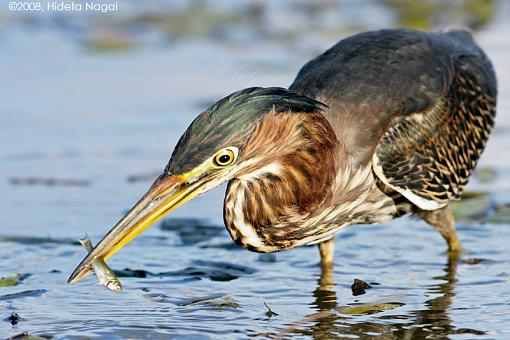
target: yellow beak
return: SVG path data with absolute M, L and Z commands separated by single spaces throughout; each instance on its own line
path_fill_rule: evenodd
M 183 175 L 172 175 L 162 174 L 153 184 L 148 191 L 135 205 L 103 238 L 96 246 L 82 261 L 74 271 L 68 280 L 68 283 L 75 283 L 82 279 L 92 272 L 91 264 L 94 259 L 99 258 L 107 259 L 155 222 L 181 205 L 196 196 L 199 188 L 208 181 L 203 178 L 192 183 L 187 182 L 187 176 Z

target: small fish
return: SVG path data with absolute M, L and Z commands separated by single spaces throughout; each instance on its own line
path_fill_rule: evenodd
M 120 282 L 111 269 L 105 262 L 102 258 L 96 258 L 92 263 L 92 267 L 101 284 L 107 289 L 114 292 L 118 292 L 122 291 L 122 287 Z M 82 238 L 78 240 L 88 252 L 92 252 L 93 248 L 92 244 L 87 234 Z

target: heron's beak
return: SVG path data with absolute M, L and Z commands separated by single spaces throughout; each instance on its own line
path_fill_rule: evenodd
M 197 195 L 200 191 L 201 186 L 207 182 L 206 178 L 200 176 L 198 180 L 193 181 L 189 181 L 186 175 L 174 175 L 162 174 L 153 184 L 148 191 L 135 205 L 103 238 L 96 246 L 83 260 L 68 279 L 68 283 L 75 283 L 82 279 L 92 272 L 91 264 L 94 259 L 99 258 L 107 259 L 155 222 L 184 203 Z

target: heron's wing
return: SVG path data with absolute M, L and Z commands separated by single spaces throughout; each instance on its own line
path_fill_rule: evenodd
M 459 56 L 453 63 L 453 72 L 450 85 L 444 95 L 438 95 L 437 101 L 427 109 L 419 112 L 401 112 L 393 117 L 393 124 L 383 135 L 373 154 L 373 169 L 378 178 L 385 184 L 401 194 L 421 209 L 432 210 L 445 206 L 449 200 L 459 197 L 484 148 L 494 122 L 496 99 L 496 83 L 491 64 L 484 56 L 468 54 Z

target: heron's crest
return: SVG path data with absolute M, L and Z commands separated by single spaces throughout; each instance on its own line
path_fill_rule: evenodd
M 196 118 L 191 124 L 180 139 L 172 155 L 166 171 L 172 173 L 183 173 L 189 171 L 210 157 L 221 148 L 229 146 L 236 146 L 242 153 L 242 148 L 245 144 L 262 118 L 271 111 L 280 112 L 319 112 L 325 109 L 325 105 L 313 99 L 282 88 L 273 87 L 269 88 L 252 87 L 234 93 L 220 100 Z

